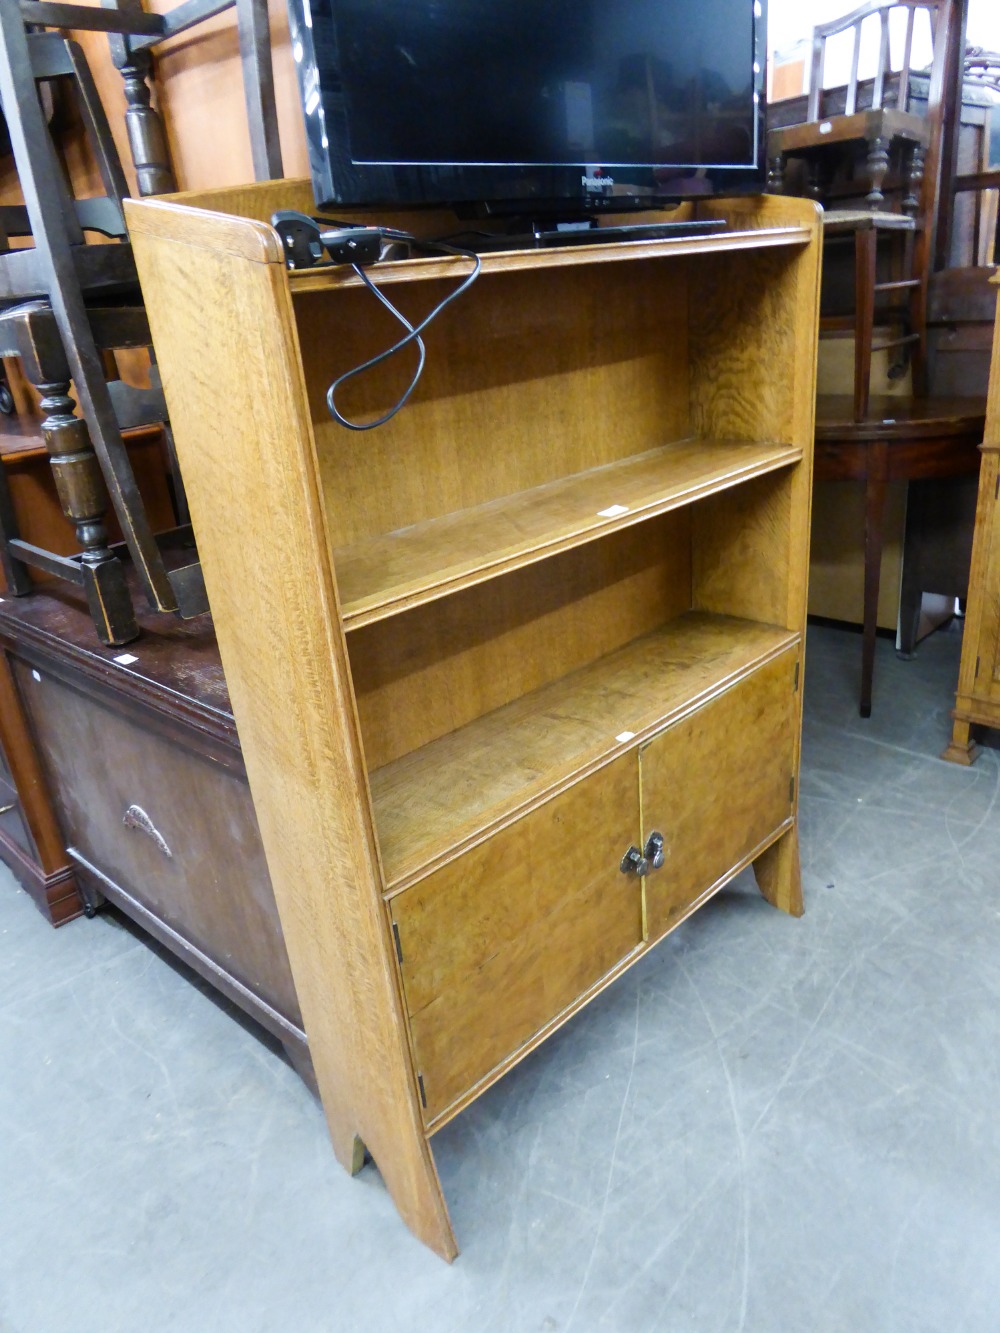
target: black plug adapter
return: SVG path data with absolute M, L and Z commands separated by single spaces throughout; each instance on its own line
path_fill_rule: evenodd
M 382 230 L 374 227 L 351 227 L 320 231 L 319 240 L 331 261 L 336 264 L 349 264 L 369 265 L 378 262 L 381 255 L 383 239 Z

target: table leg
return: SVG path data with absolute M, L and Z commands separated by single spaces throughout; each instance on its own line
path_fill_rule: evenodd
M 871 716 L 873 679 L 882 552 L 884 535 L 884 518 L 886 491 L 886 444 L 881 442 L 869 445 L 867 452 L 865 526 L 864 595 L 860 715 L 865 718 Z
M 855 305 L 854 336 L 855 340 L 854 373 L 854 421 L 865 421 L 869 411 L 874 315 L 877 252 L 876 247 L 877 235 L 874 227 L 859 227 L 855 234 Z

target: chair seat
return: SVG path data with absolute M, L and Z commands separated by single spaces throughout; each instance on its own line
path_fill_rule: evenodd
M 770 130 L 768 136 L 769 152 L 792 154 L 830 145 L 856 141 L 868 141 L 877 137 L 892 139 L 897 138 L 926 147 L 929 142 L 929 131 L 926 117 L 894 108 L 881 107 L 862 111 L 847 115 L 842 114 Z
M 837 231 L 852 232 L 860 228 L 867 228 L 895 232 L 915 232 L 918 225 L 916 219 L 906 214 L 870 209 L 824 209 L 822 220 L 825 233 L 829 234 Z

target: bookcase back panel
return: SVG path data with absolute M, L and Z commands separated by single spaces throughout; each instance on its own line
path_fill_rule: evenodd
M 296 294 L 295 307 L 331 540 L 335 547 L 461 510 L 640 453 L 690 434 L 685 266 L 652 261 L 592 270 L 583 284 L 573 269 L 485 275 L 426 331 L 427 360 L 422 379 L 403 412 L 370 434 L 354 432 L 331 420 L 324 397 L 330 381 L 398 340 L 402 329 L 364 288 Z M 349 419 L 367 420 L 388 410 L 406 389 L 416 354 L 409 350 L 344 385 L 337 405 Z M 390 294 L 411 321 L 421 317 L 455 285 L 452 281 L 393 285 Z
M 796 341 L 802 327 L 797 306 L 803 295 L 793 256 L 781 251 L 758 253 L 730 253 L 705 262 L 704 257 L 687 261 L 690 273 L 691 424 L 699 437 L 787 441 L 797 438 L 793 405 L 802 401 L 794 380 L 802 352 Z M 815 369 L 813 356 L 808 359 L 812 374 Z
M 809 477 L 802 466 L 768 475 L 710 497 L 693 509 L 692 566 L 694 609 L 751 619 L 762 623 L 797 628 L 803 623 L 808 563 L 807 555 L 808 532 L 801 529 L 808 512 L 808 495 L 801 495 Z
M 688 610 L 691 604 L 690 510 L 679 510 L 569 552 L 400 615 L 350 632 L 348 646 L 367 765 L 373 770 L 487 713 L 620 647 Z

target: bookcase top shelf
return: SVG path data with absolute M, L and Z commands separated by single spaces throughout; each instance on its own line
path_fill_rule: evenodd
M 608 534 L 801 460 L 802 449 L 782 443 L 687 439 L 464 510 L 339 548 L 333 551 L 345 628 L 350 630 L 400 612 Z
M 534 271 L 555 268 L 687 255 L 715 254 L 754 249 L 806 245 L 812 237 L 812 228 L 800 225 L 735 230 L 709 235 L 625 241 L 599 245 L 589 244 L 541 249 L 494 252 L 482 255 L 482 275 L 530 269 Z M 469 261 L 461 257 L 418 257 L 380 262 L 375 270 L 379 284 L 453 278 L 469 269 Z M 349 264 L 288 272 L 292 293 L 330 290 L 361 285 L 361 280 Z
M 648 737 L 800 640 L 796 632 L 737 618 L 691 611 L 626 646 L 481 717 L 370 774 L 371 788 L 389 897 L 498 828 Z

